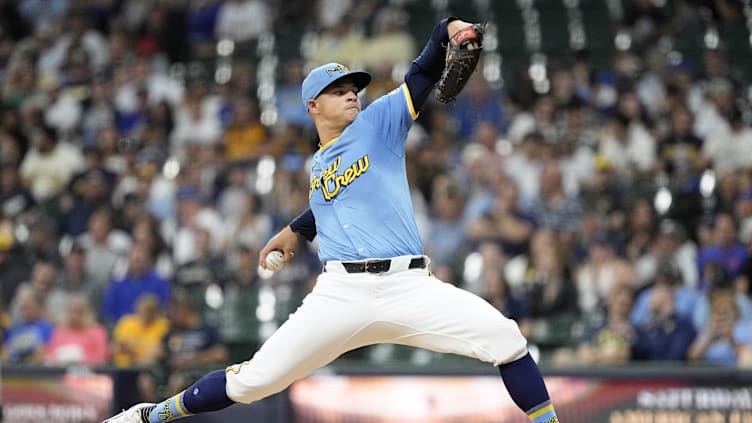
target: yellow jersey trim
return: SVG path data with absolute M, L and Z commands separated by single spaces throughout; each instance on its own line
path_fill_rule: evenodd
M 406 99 L 410 112 L 412 119 L 415 120 L 419 117 L 419 112 L 416 112 L 414 106 L 409 88 L 408 88 L 407 84 L 403 84 L 404 88 L 404 91 Z
M 319 151 L 321 151 L 323 150 L 339 139 L 339 136 L 330 140 L 325 143 L 320 145 Z

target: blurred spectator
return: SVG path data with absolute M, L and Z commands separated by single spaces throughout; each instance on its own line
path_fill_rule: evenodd
M 0 294 L 0 348 L 1 350 L 2 341 L 4 338 L 4 336 L 10 326 L 10 315 L 6 312 L 7 308 L 3 299 Z
M 258 262 L 256 251 L 244 246 L 239 246 L 231 252 L 227 258 L 228 274 L 223 289 L 223 303 L 219 311 L 220 317 L 220 323 L 219 328 L 222 338 L 229 343 L 235 343 L 242 342 L 250 345 L 242 354 L 246 354 L 250 351 L 254 351 L 260 344 L 259 320 L 257 316 L 257 310 L 259 305 L 260 279 L 258 275 Z
M 650 0 L 637 0 L 628 4 L 625 11 L 622 23 L 628 29 L 630 34 L 635 41 L 641 43 L 646 43 L 655 39 L 665 31 L 670 20 L 669 12 L 666 8 Z
M 32 264 L 38 260 L 45 261 L 50 261 L 58 265 L 62 264 L 58 246 L 58 233 L 57 224 L 52 217 L 41 213 L 37 210 L 33 214 L 29 214 L 27 219 L 22 219 L 21 224 L 28 229 L 28 239 L 20 246 L 27 262 Z
M 134 313 L 125 315 L 118 320 L 112 331 L 112 363 L 118 367 L 148 367 L 156 364 L 161 350 L 161 345 L 165 336 L 169 330 L 170 323 L 168 319 L 160 314 L 160 300 L 155 294 L 146 293 L 137 299 Z
M 595 323 L 587 329 L 575 351 L 564 349 L 556 351 L 554 358 L 555 364 L 568 366 L 577 365 L 581 366 L 598 365 L 620 365 L 629 362 L 632 357 L 632 351 L 637 341 L 637 331 L 628 318 L 633 304 L 634 296 L 634 290 L 630 285 L 619 284 L 611 287 L 605 303 L 606 312 L 602 322 Z
M 63 365 L 80 364 L 92 366 L 105 364 L 109 359 L 108 335 L 104 327 L 97 323 L 90 305 L 85 296 L 78 294 L 68 295 L 65 307 L 65 317 L 62 322 L 56 325 L 45 351 L 45 364 L 52 365 Z
M 658 263 L 655 275 L 652 281 L 652 285 L 641 292 L 638 296 L 631 314 L 631 322 L 637 326 L 643 326 L 648 323 L 650 316 L 650 308 L 652 304 L 652 299 L 656 290 L 665 288 L 670 291 L 673 297 L 673 310 L 678 317 L 692 321 L 700 299 L 698 292 L 692 287 L 688 286 L 684 281 L 677 265 L 671 258 L 664 258 Z
M 523 335 L 529 336 L 531 332 L 531 323 L 525 303 L 513 295 L 505 279 L 500 267 L 493 269 L 487 269 L 483 275 L 485 291 L 482 297 L 500 311 L 505 316 L 517 322 Z
M 693 133 L 693 116 L 687 106 L 682 106 L 670 110 L 670 127 L 669 132 L 663 139 L 659 140 L 657 150 L 656 170 L 665 173 L 678 183 L 685 183 L 699 177 L 701 171 L 707 167 L 708 157 L 703 154 L 703 140 Z
M 168 1 L 150 6 L 135 32 L 136 37 L 134 47 L 138 54 L 145 57 L 152 57 L 159 54 L 164 54 L 167 60 L 173 62 L 186 60 L 186 20 L 185 7 L 177 2 Z
M 144 159 L 148 158 L 157 162 L 161 162 L 170 155 L 169 145 L 163 141 L 168 139 L 173 130 L 175 125 L 172 107 L 167 101 L 163 100 L 150 104 L 146 112 L 146 119 L 140 131 L 139 135 L 142 137 L 145 148 L 142 152 Z
M 540 322 L 555 319 L 560 316 L 578 313 L 576 290 L 569 267 L 563 260 L 563 256 L 555 232 L 550 228 L 544 227 L 535 231 L 530 242 L 530 250 L 521 280 L 514 282 L 510 279 L 510 283 L 516 291 L 521 293 L 526 307 L 529 311 L 530 317 Z
M 0 166 L 5 165 L 10 165 L 15 166 L 20 163 L 25 154 L 28 149 L 28 141 L 23 133 L 15 133 L 10 129 L 0 128 Z M 6 110 L 5 112 L 1 112 L 0 118 L 4 119 L 8 116 L 13 114 L 13 111 Z M 20 175 L 15 176 L 20 180 Z M 16 167 L 16 172 L 18 175 L 18 170 Z M 1 184 L 0 189 L 3 189 Z
M 462 191 L 455 181 L 448 176 L 434 178 L 430 205 L 432 214 L 429 233 L 427 241 L 429 254 L 435 262 L 448 264 L 461 253 L 464 242 L 466 227 L 466 223 L 463 216 L 464 197 Z
M 269 146 L 267 142 L 267 130 L 259 121 L 259 114 L 258 105 L 250 99 L 243 96 L 239 96 L 234 99 L 232 107 L 232 119 L 229 126 L 225 132 L 223 140 L 225 157 L 231 161 L 246 161 L 260 158 L 260 156 L 269 151 Z
M 79 127 L 83 112 L 81 103 L 78 95 L 73 88 L 64 89 L 60 80 L 58 76 L 44 75 L 38 84 L 44 91 L 46 97 L 45 102 L 44 119 L 45 123 L 55 130 L 64 138 L 68 137 Z M 84 61 L 80 66 L 84 66 L 84 71 L 87 72 L 86 68 L 85 57 L 78 56 L 77 61 Z M 64 81 L 69 84 L 79 83 L 82 81 L 72 80 Z M 86 54 L 79 51 L 78 54 Z M 74 65 L 79 66 L 76 62 Z M 73 50 L 70 54 L 74 54 Z
M 622 246 L 617 244 L 617 248 L 623 248 L 623 253 L 626 259 L 633 262 L 643 255 L 648 253 L 656 231 L 656 215 L 649 201 L 645 198 L 639 198 L 632 203 L 627 219 L 627 225 L 617 229 L 622 233 L 619 234 L 626 239 L 620 240 L 625 244 Z
M 205 321 L 199 309 L 188 297 L 178 291 L 173 298 L 170 309 L 171 328 L 167 335 L 163 344 L 164 361 L 168 375 L 167 384 L 167 391 L 173 393 L 185 388 L 189 381 L 196 377 L 196 373 L 203 374 L 206 368 L 224 364 L 229 356 L 216 328 Z
M 549 162 L 544 165 L 540 175 L 540 189 L 538 197 L 533 201 L 528 210 L 537 226 L 542 227 L 549 227 L 558 232 L 576 232 L 580 224 L 583 212 L 581 200 L 577 196 L 565 194 L 562 179 L 561 167 L 556 162 Z
M 696 333 L 690 320 L 681 316 L 676 313 L 674 297 L 671 287 L 665 284 L 655 285 L 650 299 L 647 323 L 638 326 L 638 338 L 633 350 L 633 356 L 635 360 L 667 361 L 683 361 L 687 359 L 688 351 L 695 337 Z
M 405 13 L 395 8 L 385 7 L 377 11 L 373 23 L 373 30 L 367 45 L 367 51 L 362 52 L 365 66 L 369 68 L 376 68 L 383 67 L 387 69 L 392 69 L 394 65 L 404 65 L 412 61 L 416 54 L 415 40 L 405 28 L 409 18 Z
M 58 275 L 56 284 L 59 289 L 68 296 L 75 294 L 81 295 L 88 299 L 90 307 L 97 311 L 99 307 L 103 292 L 104 286 L 98 285 L 94 282 L 86 272 L 85 264 L 86 262 L 86 250 L 77 242 L 73 242 L 64 254 L 64 267 Z M 94 315 L 96 318 L 96 311 Z
M 479 218 L 468 223 L 468 238 L 477 242 L 484 241 L 491 241 L 499 244 L 506 255 L 513 256 L 523 253 L 527 243 L 533 231 L 533 225 L 532 218 L 520 209 L 519 193 L 515 184 L 510 181 L 494 187 L 496 192 L 492 203 Z
M 189 43 L 194 48 L 194 53 L 200 57 L 204 57 L 214 53 L 213 49 L 214 45 L 216 23 L 219 12 L 222 7 L 222 0 L 205 0 L 191 5 L 186 18 L 187 30 L 187 36 Z
M 198 77 L 189 84 L 184 100 L 175 107 L 175 125 L 170 136 L 170 148 L 173 154 L 186 159 L 190 150 L 201 146 L 208 146 L 217 144 L 222 139 L 222 124 L 220 120 L 220 111 L 222 104 L 220 97 L 210 93 L 208 81 L 203 80 L 204 77 Z
M 1 164 L 0 175 L 0 214 L 15 221 L 18 218 L 23 214 L 31 211 L 37 206 L 36 202 L 28 189 L 22 185 L 17 165 L 10 162 Z
M 613 231 L 623 228 L 626 219 L 625 206 L 627 202 L 625 197 L 624 188 L 611 162 L 605 156 L 597 155 L 593 159 L 593 174 L 591 178 L 584 182 L 580 195 L 582 199 L 584 209 L 603 217 L 606 221 L 603 229 Z
M 40 29 L 56 20 L 64 15 L 70 5 L 70 0 L 21 0 L 18 5 L 19 10 L 24 18 L 31 21 L 35 29 Z
M 96 144 L 96 138 L 99 133 L 115 123 L 115 118 L 114 105 L 112 101 L 113 92 L 112 85 L 109 81 L 103 78 L 97 78 L 92 81 L 88 95 L 82 102 L 84 113 L 82 117 L 81 125 L 82 137 L 85 144 L 95 148 L 89 152 L 98 152 L 100 157 L 86 157 L 90 160 L 98 160 L 102 162 L 105 160 L 104 153 L 101 149 L 103 147 Z
M 158 297 L 162 306 L 166 307 L 170 297 L 170 286 L 167 280 L 158 275 L 154 268 L 153 257 L 149 255 L 149 251 L 141 245 L 135 243 L 130 249 L 127 274 L 123 277 L 111 280 L 104 293 L 100 315 L 106 324 L 113 325 L 124 315 L 133 313 L 138 298 L 147 293 L 153 293 Z
M 354 24 L 351 19 L 345 18 L 322 28 L 316 35 L 309 50 L 305 54 L 305 58 L 309 63 L 317 65 L 324 64 L 329 62 L 348 63 L 362 63 L 364 54 L 367 50 L 368 42 L 367 38 L 360 32 L 353 28 Z M 342 9 L 337 13 L 343 13 Z M 319 3 L 322 4 L 326 3 L 326 1 Z M 329 0 L 332 1 L 341 1 L 339 0 Z
M 645 286 L 655 275 L 659 269 L 659 263 L 667 259 L 673 261 L 678 268 L 684 285 L 692 289 L 697 288 L 699 278 L 697 266 L 697 246 L 692 240 L 688 239 L 685 229 L 677 222 L 670 219 L 665 219 L 660 222 L 654 238 L 648 250 L 635 261 L 635 275 L 638 286 Z
M 689 358 L 694 361 L 701 361 L 719 364 L 735 365 L 744 347 L 752 344 L 752 320 L 744 320 L 740 318 L 740 314 L 735 301 L 733 292 L 726 289 L 719 289 L 710 293 L 710 317 L 708 323 L 701 331 L 700 335 L 690 349 Z
M 719 136 L 723 136 L 728 133 L 730 128 L 727 116 L 731 115 L 733 99 L 733 88 L 730 82 L 726 79 L 722 77 L 710 79 L 705 86 L 705 97 L 695 112 L 694 132 L 700 137 L 709 140 Z
M 557 109 L 553 98 L 549 95 L 544 95 L 536 98 L 531 111 L 525 110 L 518 112 L 511 121 L 507 132 L 511 141 L 516 144 L 523 140 L 525 136 L 533 132 L 539 132 L 541 140 L 555 136 L 557 131 L 556 122 Z
M 69 191 L 70 195 L 65 195 L 61 200 L 62 215 L 61 232 L 76 237 L 82 234 L 87 230 L 88 222 L 92 214 L 99 208 L 109 206 L 110 202 L 109 196 L 114 186 L 114 175 L 104 169 L 90 168 L 83 173 L 74 176 L 73 183 Z
M 173 274 L 175 266 L 170 253 L 169 248 L 159 231 L 159 221 L 147 214 L 138 217 L 133 225 L 132 232 L 133 242 L 141 246 L 146 250 L 154 262 L 154 267 L 158 274 L 165 278 L 170 278 Z
M 571 65 L 568 63 L 554 63 L 549 66 L 551 85 L 551 95 L 558 109 L 562 109 L 571 102 L 574 97 L 574 81 L 571 69 Z
M 18 286 L 29 278 L 31 271 L 32 264 L 26 260 L 26 256 L 20 253 L 20 249 L 14 244 L 12 233 L 0 231 L 0 298 L 3 302 L 4 309 L 7 309 L 12 299 L 15 297 Z
M 206 288 L 213 284 L 220 284 L 224 281 L 225 275 L 225 257 L 214 253 L 211 249 L 210 242 L 210 235 L 206 230 L 198 229 L 195 234 L 194 238 L 195 244 L 195 254 L 194 258 L 178 266 L 175 272 L 174 279 L 174 286 L 179 287 L 193 300 L 203 302 L 205 294 Z
M 261 0 L 227 0 L 222 3 L 218 12 L 215 30 L 217 38 L 227 38 L 236 42 L 242 42 L 255 39 L 269 30 L 272 21 L 269 9 L 266 3 Z M 249 21 L 258 23 L 253 25 L 248 25 Z
M 742 320 L 752 320 L 752 300 L 743 292 L 734 290 L 734 280 L 730 278 L 722 263 L 710 261 L 704 265 L 701 275 L 706 284 L 704 291 L 700 293 L 697 303 L 692 315 L 695 326 L 699 329 L 706 327 L 709 323 L 711 316 L 711 293 L 717 290 L 728 290 L 733 292 L 737 313 Z
M 68 15 L 64 23 L 66 24 L 63 32 L 57 35 L 49 48 L 43 48 L 38 61 L 38 67 L 44 73 L 55 73 L 63 67 L 67 56 L 72 49 L 81 48 L 87 62 L 92 71 L 102 70 L 109 62 L 109 55 L 106 41 L 102 34 L 90 27 L 90 22 L 87 16 L 82 10 L 72 8 L 67 11 Z
M 293 125 L 301 127 L 312 127 L 313 122 L 309 116 L 306 109 L 302 104 L 300 95 L 302 88 L 302 82 L 305 76 L 302 61 L 296 59 L 290 61 L 283 66 L 284 72 L 284 78 L 276 88 L 275 92 L 276 100 L 276 104 L 279 110 L 280 116 L 288 125 Z
M 32 289 L 23 289 L 16 295 L 16 301 L 21 316 L 17 322 L 12 323 L 4 335 L 2 350 L 0 357 L 3 363 L 16 363 L 37 364 L 43 362 L 44 350 L 52 335 L 54 325 L 44 317 L 44 307 L 41 299 Z
M 104 152 L 98 145 L 85 145 L 82 149 L 85 161 L 85 165 L 83 169 L 77 172 L 72 176 L 66 191 L 76 199 L 80 199 L 86 197 L 86 188 L 85 181 L 93 175 L 103 178 L 104 187 L 107 192 L 111 192 L 114 187 L 117 180 L 117 174 L 106 167 Z
M 456 106 L 452 108 L 453 118 L 457 121 L 458 133 L 460 140 L 468 141 L 475 131 L 478 124 L 482 122 L 489 122 L 501 133 L 506 127 L 506 118 L 499 99 L 499 95 L 488 83 L 481 73 L 475 73 L 468 81 L 467 86 L 463 89 L 462 94 L 456 99 Z
M 103 207 L 93 212 L 88 221 L 87 232 L 79 236 L 77 240 L 86 252 L 86 259 L 85 266 L 87 276 L 98 286 L 105 286 L 110 282 L 116 265 L 120 258 L 126 254 L 131 244 L 130 236 L 114 228 L 112 212 L 109 208 Z
M 616 112 L 609 117 L 600 134 L 598 152 L 611 162 L 619 175 L 630 180 L 635 177 L 652 171 L 655 163 L 656 149 L 654 139 L 641 123 L 632 123 L 629 116 Z
M 48 200 L 60 194 L 74 173 L 83 167 L 84 163 L 83 158 L 79 150 L 67 142 L 59 141 L 57 133 L 49 127 L 34 128 L 31 136 L 33 145 L 32 149 L 26 154 L 20 167 L 20 173 L 24 182 L 30 189 L 35 199 L 40 202 Z
M 588 181 L 592 180 L 595 173 L 595 157 L 592 148 L 581 143 L 581 141 L 567 137 L 558 137 L 552 146 L 554 158 L 559 162 L 562 172 L 562 181 L 565 193 L 569 195 L 579 195 L 582 187 L 586 185 Z
M 607 233 L 599 232 L 592 240 L 588 250 L 588 254 L 584 261 L 576 270 L 575 282 L 577 289 L 577 302 L 581 311 L 586 314 L 595 312 L 602 307 L 607 296 L 613 286 L 624 284 L 634 286 L 632 266 L 616 254 L 612 239 Z
M 237 202 L 234 207 L 233 215 L 225 215 L 224 228 L 225 235 L 224 236 L 226 247 L 230 249 L 237 246 L 245 246 L 260 249 L 270 237 L 272 232 L 272 223 L 270 218 L 261 211 L 261 198 L 246 191 L 242 191 L 237 199 Z
M 714 220 L 711 237 L 711 244 L 701 249 L 698 255 L 698 267 L 701 271 L 708 262 L 717 262 L 722 263 L 727 274 L 731 278 L 736 278 L 741 272 L 748 255 L 746 247 L 738 240 L 737 233 L 737 226 L 732 215 L 724 213 L 719 213 Z M 708 289 L 708 281 L 701 279 L 699 289 Z
M 712 167 L 718 175 L 724 175 L 739 170 L 752 168 L 752 159 L 748 153 L 752 147 L 752 130 L 747 122 L 744 121 L 742 111 L 737 107 L 733 107 L 730 112 L 729 119 L 729 130 L 716 132 L 709 135 L 703 147 L 703 152 L 706 158 L 712 163 Z
M 137 136 L 143 129 L 146 123 L 149 104 L 149 94 L 146 87 L 142 85 L 136 87 L 135 94 L 135 103 L 133 109 L 119 110 L 116 116 L 115 122 L 117 129 L 121 134 L 133 136 Z
M 129 113 L 138 108 L 138 91 L 144 88 L 148 94 L 149 105 L 164 101 L 173 106 L 182 100 L 186 90 L 185 85 L 171 77 L 164 72 L 150 60 L 144 57 L 133 57 L 135 58 L 123 65 L 114 79 L 115 85 L 114 89 L 115 93 L 113 100 L 117 113 Z
M 560 137 L 572 143 L 579 148 L 587 148 L 592 152 L 597 146 L 597 126 L 598 122 L 591 108 L 581 95 L 574 95 L 564 107 L 563 120 Z
M 196 257 L 194 238 L 197 230 L 202 229 L 207 231 L 211 236 L 211 244 L 212 250 L 222 244 L 222 223 L 220 215 L 210 205 L 206 206 L 197 187 L 187 186 L 179 189 L 176 195 L 177 207 L 175 215 L 170 219 L 162 221 L 162 231 L 166 240 L 172 247 L 173 260 L 177 266 L 187 262 Z
M 17 322 L 21 317 L 20 302 L 18 296 L 28 290 L 34 293 L 37 298 L 41 301 L 42 307 L 42 311 L 44 318 L 55 324 L 61 322 L 64 316 L 67 297 L 66 293 L 58 287 L 57 275 L 59 270 L 55 262 L 45 259 L 41 259 L 34 262 L 30 279 L 19 286 L 10 308 L 12 321 Z
M 500 158 L 496 155 L 491 155 L 485 146 L 475 143 L 470 143 L 462 148 L 460 155 L 461 166 L 456 171 L 455 176 L 460 184 L 467 187 L 466 198 L 466 203 L 464 207 L 464 213 L 469 222 L 473 222 L 481 218 L 483 214 L 488 213 L 494 206 L 495 199 L 501 186 L 510 184 L 515 185 L 517 200 L 515 207 L 519 208 L 519 192 L 513 180 L 507 176 L 502 166 L 496 165 Z

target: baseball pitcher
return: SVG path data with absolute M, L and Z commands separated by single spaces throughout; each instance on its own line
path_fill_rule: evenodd
M 515 323 L 481 298 L 435 278 L 429 271 L 429 258 L 425 256 L 414 217 L 405 168 L 406 137 L 409 129 L 432 90 L 439 101 L 452 102 L 475 68 L 482 49 L 483 27 L 449 17 L 439 22 L 419 57 L 413 61 L 401 86 L 362 109 L 358 94 L 372 80 L 368 72 L 352 71 L 340 63 L 327 63 L 312 70 L 302 84 L 302 99 L 314 123 L 321 143 L 313 158 L 310 179 L 310 207 L 270 240 L 260 253 L 261 266 L 279 268 L 279 252 L 289 262 L 300 235 L 309 240 L 319 236 L 319 256 L 324 266 L 315 286 L 299 308 L 248 361 L 210 372 L 184 391 L 157 404 L 138 404 L 105 422 L 130 423 L 165 422 L 193 414 L 221 409 L 237 402 L 250 403 L 283 390 L 293 382 L 331 362 L 346 351 L 377 343 L 394 343 L 476 358 L 498 367 L 504 383 L 516 404 L 535 423 L 559 422 L 538 368 L 526 349 L 526 342 Z M 275 251 L 277 257 L 267 262 L 267 255 Z

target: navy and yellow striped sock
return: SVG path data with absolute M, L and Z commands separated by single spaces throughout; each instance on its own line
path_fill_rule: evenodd
M 558 419 L 555 412 L 553 405 L 550 401 L 541 404 L 526 412 L 532 423 L 558 423 Z
M 192 415 L 185 406 L 183 399 L 185 391 L 183 391 L 176 395 L 167 399 L 163 402 L 159 403 L 149 412 L 147 421 L 150 423 L 160 423 L 169 422 L 187 416 Z
M 503 381 L 511 397 L 517 406 L 526 413 L 533 423 L 559 423 L 552 404 L 543 378 L 537 365 L 528 352 L 522 357 L 514 361 L 498 366 Z

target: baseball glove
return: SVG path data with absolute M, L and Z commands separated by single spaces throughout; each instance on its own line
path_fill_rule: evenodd
M 445 67 L 441 77 L 436 86 L 434 92 L 435 98 L 442 103 L 449 103 L 455 100 L 457 96 L 466 84 L 471 75 L 474 71 L 480 58 L 483 46 L 482 44 L 484 31 L 485 32 L 486 24 L 474 24 L 460 30 L 452 36 L 446 49 L 446 56 Z M 472 50 L 468 48 L 473 42 L 478 46 Z

